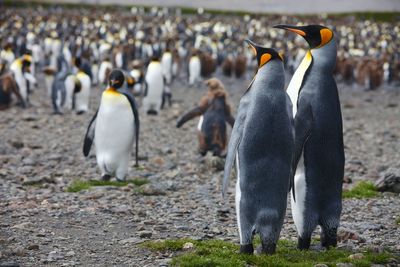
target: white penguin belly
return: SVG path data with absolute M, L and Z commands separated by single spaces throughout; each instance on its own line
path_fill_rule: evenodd
M 134 138 L 134 117 L 129 103 L 127 99 L 122 99 L 125 96 L 119 96 L 121 99 L 117 100 L 110 100 L 116 103 L 105 103 L 101 105 L 96 119 L 95 136 L 96 156 L 98 159 L 99 164 L 103 163 L 108 171 L 114 173 L 118 167 L 129 159 L 133 144 Z
M 298 163 L 294 179 L 294 185 L 295 189 L 296 201 L 293 200 L 293 196 L 291 194 L 291 202 L 292 214 L 296 228 L 300 236 L 303 234 L 304 221 L 305 201 L 307 191 L 307 187 L 306 183 L 305 174 L 304 158 L 302 154 Z
M 287 93 L 289 96 L 291 100 L 293 108 L 293 117 L 296 115 L 297 111 L 297 101 L 299 94 L 300 88 L 302 84 L 304 76 L 312 61 L 312 56 L 310 51 L 308 51 L 293 76 L 289 84 L 287 89 Z
M 236 163 L 237 177 L 235 197 L 235 202 L 237 221 L 239 233 L 240 242 L 242 245 L 242 241 L 243 239 L 241 230 L 240 211 L 241 194 L 240 181 L 240 175 L 239 156 L 237 152 L 236 153 Z
M 200 117 L 197 128 L 200 132 L 201 130 L 204 118 L 204 116 L 200 116 Z

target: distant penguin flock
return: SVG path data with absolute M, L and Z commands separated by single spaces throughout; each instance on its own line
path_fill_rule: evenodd
M 0 56 L 0 110 L 11 108 L 14 98 L 23 109 L 31 105 L 30 95 L 38 88 L 38 80 L 43 81 L 47 91 L 48 103 L 54 114 L 77 114 L 87 116 L 94 113 L 83 136 L 83 155 L 88 158 L 93 144 L 101 180 L 127 181 L 132 153 L 135 157 L 135 166 L 139 166 L 140 115 L 159 115 L 167 107 L 173 107 L 175 96 L 173 84 L 180 83 L 188 90 L 208 89 L 196 104 L 177 118 L 176 127 L 186 131 L 185 123 L 197 117 L 198 152 L 202 158 L 208 153 L 225 160 L 222 188 L 223 199 L 227 197 L 232 169 L 236 167 L 235 205 L 241 253 L 254 254 L 253 238 L 257 233 L 261 240 L 261 253 L 271 254 L 275 253 L 286 212 L 288 194 L 291 199 L 291 208 L 298 235 L 298 249 L 309 249 L 312 235 L 317 225 L 321 227 L 321 245 L 326 248 L 336 246 L 342 208 L 342 186 L 345 162 L 341 108 L 335 76 L 345 81 L 356 77 L 371 90 L 384 81 L 388 83 L 400 81 L 396 70 L 400 69 L 399 57 L 390 35 L 381 40 L 381 50 L 371 52 L 375 59 L 353 71 L 352 55 L 366 56 L 369 52 L 367 47 L 359 48 L 349 39 L 346 53 L 340 53 L 337 64 L 337 44 L 347 32 L 345 26 L 297 25 L 298 19 L 282 18 L 282 23 L 271 28 L 262 27 L 265 18 L 250 18 L 218 21 L 214 16 L 199 16 L 194 20 L 169 13 L 168 8 L 148 15 L 141 9 L 117 17 L 95 11 L 90 16 L 66 10 L 64 18 L 56 8 L 51 16 L 41 9 L 32 11 L 20 11 L 27 16 L 16 15 L 14 9 L 6 12 L 10 17 L 3 26 L 4 34 L 10 33 L 9 38 L 2 36 Z M 244 80 L 248 74 L 254 75 L 248 87 L 244 89 L 234 116 L 229 99 L 229 91 L 217 74 Z M 286 89 L 285 72 L 293 74 Z M 382 52 L 386 48 L 394 53 L 393 58 Z M 98 95 L 99 102 L 90 102 L 94 95 Z M 378 73 L 374 79 L 368 76 L 370 72 Z M 305 42 L 294 39 L 296 35 L 304 38 Z M 229 139 L 227 123 L 232 129 Z M 30 20 L 37 17 L 35 27 Z M 388 28 L 382 26 L 379 31 L 385 32 Z M 102 89 L 93 95 L 93 88 Z M 303 54 L 300 47 L 307 47 Z M 132 15 L 136 20 L 128 22 Z M 239 81 L 228 78 L 231 83 Z M 360 34 L 368 36 L 369 31 Z

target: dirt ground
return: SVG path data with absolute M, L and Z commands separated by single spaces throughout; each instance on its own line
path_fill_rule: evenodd
M 132 159 L 129 178 L 146 178 L 151 182 L 138 191 L 135 186 L 115 187 L 98 187 L 76 193 L 69 193 L 64 191 L 74 179 L 96 179 L 100 176 L 93 151 L 88 159 L 82 155 L 82 142 L 87 125 L 99 102 L 100 88 L 92 89 L 90 112 L 80 116 L 70 113 L 60 116 L 51 114 L 50 100 L 44 88 L 37 88 L 32 95 L 32 107 L 25 110 L 15 107 L 0 113 L 0 266 L 18 265 L 29 266 L 165 266 L 172 255 L 151 252 L 139 246 L 143 241 L 171 238 L 220 239 L 238 242 L 234 203 L 234 178 L 231 182 L 228 199 L 225 203 L 221 198 L 220 187 L 222 172 L 216 166 L 218 162 L 211 155 L 202 160 L 197 153 L 196 120 L 190 121 L 181 130 L 175 127 L 177 117 L 196 103 L 206 88 L 188 88 L 184 82 L 176 81 L 172 86 L 174 103 L 157 117 L 146 116 L 141 110 L 140 168 L 135 170 Z M 354 182 L 344 186 L 349 187 L 362 180 L 374 181 L 389 169 L 400 169 L 400 88 L 385 86 L 376 91 L 366 91 L 339 83 L 343 116 L 346 159 L 346 177 Z M 400 195 L 385 193 L 378 198 L 358 200 L 354 199 L 344 199 L 341 233 L 353 233 L 355 237 L 349 240 L 344 239 L 338 246 L 356 250 L 370 248 L 377 251 L 387 248 L 400 253 L 400 226 L 395 222 L 400 216 Z M 230 94 L 230 101 L 235 108 L 241 95 L 250 80 L 250 73 L 247 78 L 241 80 L 221 78 Z M 298 240 L 289 208 L 280 238 Z

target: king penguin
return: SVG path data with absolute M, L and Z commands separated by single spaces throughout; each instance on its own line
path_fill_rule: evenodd
M 140 126 L 137 106 L 134 98 L 131 93 L 120 89 L 124 82 L 124 75 L 121 70 L 115 69 L 110 73 L 109 80 L 109 87 L 102 94 L 100 106 L 93 117 L 90 122 L 84 139 L 83 154 L 88 157 L 93 140 L 95 144 L 97 162 L 101 172 L 101 180 L 109 180 L 112 176 L 116 176 L 116 180 L 124 181 L 128 170 L 129 160 L 133 145 L 134 139 L 136 142 L 135 152 L 136 160 L 136 167 L 138 164 L 139 126 Z
M 292 172 L 292 161 L 294 149 L 294 140 L 293 123 L 290 100 L 284 89 L 284 69 L 281 56 L 274 49 L 262 47 L 251 42 L 247 41 L 252 47 L 257 57 L 258 70 L 252 82 L 240 100 L 237 116 L 232 132 L 228 147 L 224 173 L 222 193 L 225 197 L 231 170 L 236 157 L 237 176 L 236 191 L 236 209 L 240 240 L 240 252 L 252 254 L 253 250 L 252 240 L 255 233 L 259 233 L 262 243 L 261 252 L 271 254 L 275 252 L 286 210 L 290 179 Z
M 295 170 L 294 185 L 295 198 L 291 200 L 293 217 L 299 235 L 298 242 L 298 249 L 309 249 L 311 236 L 317 225 L 321 225 L 321 243 L 323 247 L 337 246 L 337 231 L 339 224 L 342 205 L 341 199 L 345 157 L 344 152 L 341 111 L 337 87 L 333 75 L 337 53 L 336 42 L 332 30 L 320 25 L 297 26 L 283 25 L 278 25 L 274 27 L 284 29 L 301 35 L 308 43 L 309 49 L 290 81 L 287 91 L 293 104 L 293 114 L 295 122 L 295 154 L 293 170 Z
M 162 98 L 164 90 L 165 85 L 163 76 L 162 67 L 157 56 L 154 56 L 148 66 L 147 71 L 145 77 L 145 81 L 146 85 L 145 90 L 143 101 L 143 108 L 147 114 L 155 115 L 159 114 L 161 108 L 162 102 Z

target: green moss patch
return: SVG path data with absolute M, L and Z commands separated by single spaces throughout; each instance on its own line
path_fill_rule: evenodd
M 109 181 L 89 180 L 76 180 L 72 182 L 70 186 L 65 190 L 68 192 L 78 192 L 80 191 L 89 189 L 94 186 L 115 186 L 119 187 L 128 185 L 129 184 L 133 184 L 137 186 L 141 186 L 150 182 L 146 179 L 136 178 L 138 179 L 134 179 L 123 181 L 124 182 L 116 181 Z
M 363 182 L 358 183 L 356 186 L 349 190 L 345 191 L 343 191 L 343 195 L 342 193 L 343 198 L 355 198 L 359 199 L 366 198 L 372 198 L 378 196 L 378 192 L 374 184 L 371 182 L 361 181 Z
M 314 266 L 315 264 L 322 263 L 331 266 L 336 266 L 337 263 L 351 263 L 355 266 L 369 266 L 372 264 L 384 264 L 389 262 L 394 256 L 387 252 L 378 254 L 370 251 L 365 251 L 355 257 L 351 256 L 354 252 L 335 248 L 324 251 L 301 251 L 296 248 L 296 243 L 291 241 L 283 240 L 279 241 L 276 254 L 270 256 L 266 255 L 248 255 L 238 254 L 239 246 L 232 243 L 219 240 L 212 240 L 198 241 L 187 239 L 178 239 L 176 240 L 154 241 L 148 241 L 140 245 L 152 251 L 168 252 L 172 252 L 176 255 L 171 262 L 171 266 L 179 266 L 183 267 L 188 266 L 194 267 L 215 266 L 276 266 Z

